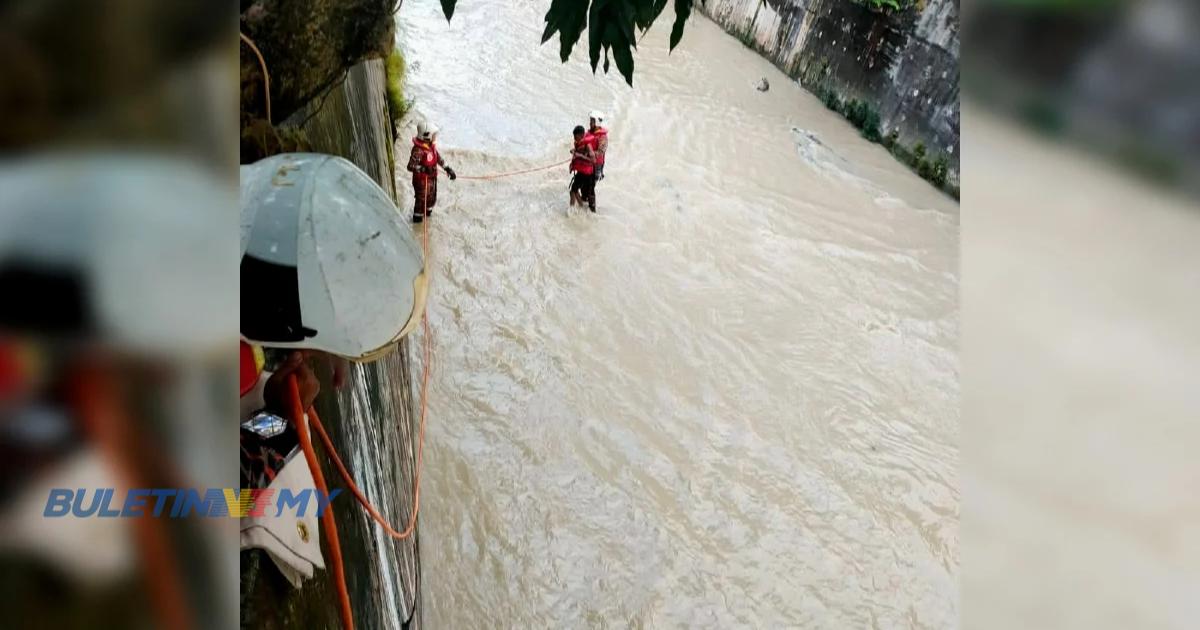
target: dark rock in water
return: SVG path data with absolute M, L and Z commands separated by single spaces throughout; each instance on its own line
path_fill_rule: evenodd
M 770 87 L 768 80 L 764 77 L 763 77 L 758 85 L 757 85 L 756 89 L 762 92 L 769 91 Z

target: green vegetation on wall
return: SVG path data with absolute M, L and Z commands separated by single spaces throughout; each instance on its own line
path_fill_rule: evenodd
M 386 75 L 386 86 L 388 106 L 394 130 L 397 123 L 403 119 L 411 107 L 411 101 L 405 98 L 403 92 L 403 85 L 406 69 L 405 61 L 399 49 L 394 49 L 387 59 L 385 67 Z
M 844 104 L 843 113 L 849 121 L 862 131 L 862 136 L 873 142 L 880 142 L 882 138 L 880 132 L 880 118 L 878 112 L 865 101 L 849 100 Z
M 852 0 L 855 2 L 866 6 L 877 11 L 882 11 L 888 9 L 899 11 L 906 9 L 914 5 L 919 6 L 923 4 L 922 0 Z
M 881 143 L 899 160 L 907 165 L 919 175 L 940 189 L 959 199 L 959 189 L 949 181 L 949 159 L 947 155 L 942 154 L 933 159 L 929 156 L 923 143 L 918 143 L 911 149 L 904 147 L 899 141 L 899 130 L 893 129 L 884 137 L 881 132 L 881 119 L 878 111 L 867 102 L 856 99 L 843 99 L 827 85 L 819 85 L 816 90 L 816 96 L 830 109 L 842 115 L 852 124 L 861 131 L 863 137 L 873 142 Z

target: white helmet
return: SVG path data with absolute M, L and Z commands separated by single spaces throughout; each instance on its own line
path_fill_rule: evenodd
M 0 329 L 13 329 L 26 334 L 97 343 L 156 358 L 220 352 L 235 321 L 236 304 L 227 279 L 236 267 L 227 243 L 234 198 L 229 186 L 188 161 L 155 153 L 119 152 L 48 152 L 0 164 L 0 290 L 8 299 L 0 311 Z
M 426 121 L 419 121 L 417 127 L 417 136 L 419 139 L 429 141 L 439 132 L 439 128 L 435 125 Z
M 427 289 L 422 253 L 391 199 L 372 179 L 347 160 L 326 154 L 280 154 L 241 168 L 241 333 L 246 340 L 265 346 L 321 350 L 353 360 L 371 360 L 386 354 L 419 320 Z
M 604 114 L 598 110 L 594 110 L 589 113 L 589 118 L 594 120 L 598 123 L 604 122 Z

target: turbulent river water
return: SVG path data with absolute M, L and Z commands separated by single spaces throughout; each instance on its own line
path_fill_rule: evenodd
M 422 613 L 428 628 L 674 627 L 939 628 L 957 626 L 959 373 L 957 358 L 959 209 L 769 64 L 700 15 L 691 19 L 681 47 L 668 56 L 669 12 L 641 42 L 632 90 L 616 73 L 593 75 L 586 62 L 586 38 L 570 63 L 559 63 L 557 40 L 538 46 L 547 0 L 463 0 L 448 25 L 436 0 L 406 0 L 398 16 L 398 42 L 409 63 L 406 93 L 416 101 L 397 149 L 397 163 L 404 164 L 415 119 L 438 123 L 443 154 L 461 176 L 517 170 L 566 160 L 572 128 L 596 108 L 610 115 L 611 145 L 596 215 L 568 208 L 566 168 L 488 181 L 442 181 L 430 231 L 434 354 L 421 510 Z M 396 178 L 411 209 L 411 187 L 403 170 Z M 753 89 L 761 76 L 770 79 L 770 92 Z

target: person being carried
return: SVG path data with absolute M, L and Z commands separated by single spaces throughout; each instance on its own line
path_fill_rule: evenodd
M 439 166 L 443 167 L 452 182 L 456 177 L 454 170 L 445 164 L 436 147 L 438 129 L 435 125 L 422 121 L 417 125 L 417 134 L 413 139 L 413 145 L 407 170 L 413 173 L 412 180 L 414 195 L 413 223 L 420 223 L 431 214 L 437 199 L 437 175 Z
M 570 189 L 570 202 L 572 206 L 581 205 L 586 201 L 591 211 L 595 213 L 595 164 L 594 137 L 585 133 L 583 126 L 576 126 L 573 131 L 574 143 L 571 153 L 572 157 L 569 169 L 573 174 Z
M 595 165 L 595 179 L 597 182 L 603 180 L 604 176 L 604 172 L 605 158 L 608 145 L 608 130 L 602 126 L 604 122 L 604 113 L 594 110 L 589 114 L 589 133 L 594 137 L 595 141 L 596 160 Z

